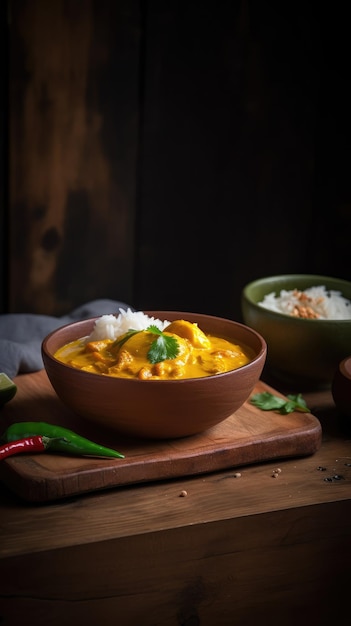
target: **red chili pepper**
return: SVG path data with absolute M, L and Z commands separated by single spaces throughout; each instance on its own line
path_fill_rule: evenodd
M 11 442 L 7 443 L 0 447 L 0 460 L 7 458 L 8 456 L 15 455 L 20 453 L 43 452 L 51 445 L 52 439 L 45 436 L 37 435 L 39 436 L 34 436 L 25 438 Z

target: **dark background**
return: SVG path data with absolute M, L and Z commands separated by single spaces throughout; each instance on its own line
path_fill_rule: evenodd
M 0 313 L 27 312 L 61 315 L 90 300 L 104 298 L 120 299 L 140 309 L 173 309 L 214 314 L 240 319 L 240 291 L 247 282 L 264 275 L 299 272 L 325 274 L 351 280 L 351 217 L 350 46 L 346 2 L 322 7 L 317 3 L 268 1 L 166 2 L 159 0 L 12 0 L 1 4 L 3 39 L 8 43 L 8 56 L 3 62 L 3 82 L 7 87 L 2 109 L 1 236 Z

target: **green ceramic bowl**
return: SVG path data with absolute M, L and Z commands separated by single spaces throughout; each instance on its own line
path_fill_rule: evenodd
M 292 274 L 261 278 L 246 285 L 242 291 L 241 304 L 242 313 L 245 324 L 259 332 L 267 342 L 267 368 L 273 376 L 287 383 L 314 388 L 331 386 L 334 374 L 340 361 L 351 353 L 351 320 L 330 320 L 302 319 L 271 311 L 258 305 L 266 294 L 274 292 L 278 296 L 281 290 L 305 289 L 314 286 L 325 286 L 327 290 L 338 290 L 346 298 L 351 300 L 351 282 L 336 278 L 317 275 Z

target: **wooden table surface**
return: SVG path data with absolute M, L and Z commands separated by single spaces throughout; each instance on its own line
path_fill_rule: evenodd
M 295 624 L 303 617 L 308 624 L 349 624 L 348 594 L 351 565 L 351 438 L 343 431 L 329 390 L 302 393 L 309 407 L 322 424 L 323 438 L 321 447 L 314 455 L 275 462 L 268 462 L 197 476 L 125 487 L 47 504 L 26 504 L 4 486 L 0 486 L 0 622 L 3 626 L 18 625 L 33 614 L 37 624 L 80 624 L 101 626 L 105 624 L 211 626 L 215 624 L 249 626 L 264 620 L 271 624 Z

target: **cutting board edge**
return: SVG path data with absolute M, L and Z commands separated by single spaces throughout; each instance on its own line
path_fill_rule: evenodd
M 93 488 L 88 482 L 93 472 L 100 477 L 104 474 L 97 468 L 95 472 L 90 469 L 80 473 L 78 482 L 76 474 L 66 474 L 62 483 L 64 489 L 60 492 L 57 487 L 57 481 L 50 471 L 46 477 L 44 473 L 39 479 L 37 476 L 15 472 L 8 464 L 8 480 L 6 480 L 6 470 L 4 484 L 22 500 L 33 503 L 48 503 L 86 495 L 93 492 L 98 492 L 150 483 L 157 481 L 172 480 L 197 476 L 268 462 L 313 456 L 321 446 L 322 438 L 322 430 L 318 419 L 311 415 L 315 422 L 315 427 L 308 433 L 304 432 L 304 448 L 297 451 L 292 445 L 295 435 L 290 435 L 279 441 L 279 450 L 272 454 L 272 447 L 266 446 L 266 452 L 261 450 L 259 461 L 254 453 L 255 444 L 249 442 L 245 445 L 223 449 L 219 448 L 212 452 L 212 467 L 206 466 L 206 454 L 196 456 L 197 462 L 199 458 L 203 463 L 195 466 L 185 474 L 181 470 L 169 471 L 159 475 L 159 465 L 172 466 L 172 460 L 158 462 L 153 465 L 154 475 L 145 477 L 138 473 L 128 480 L 117 481 L 113 479 L 96 483 Z M 234 452 L 238 453 L 235 461 L 230 457 Z M 213 464 L 213 459 L 218 457 L 218 463 Z M 76 488 L 72 485 L 79 483 Z M 138 464 L 141 471 L 142 464 Z

